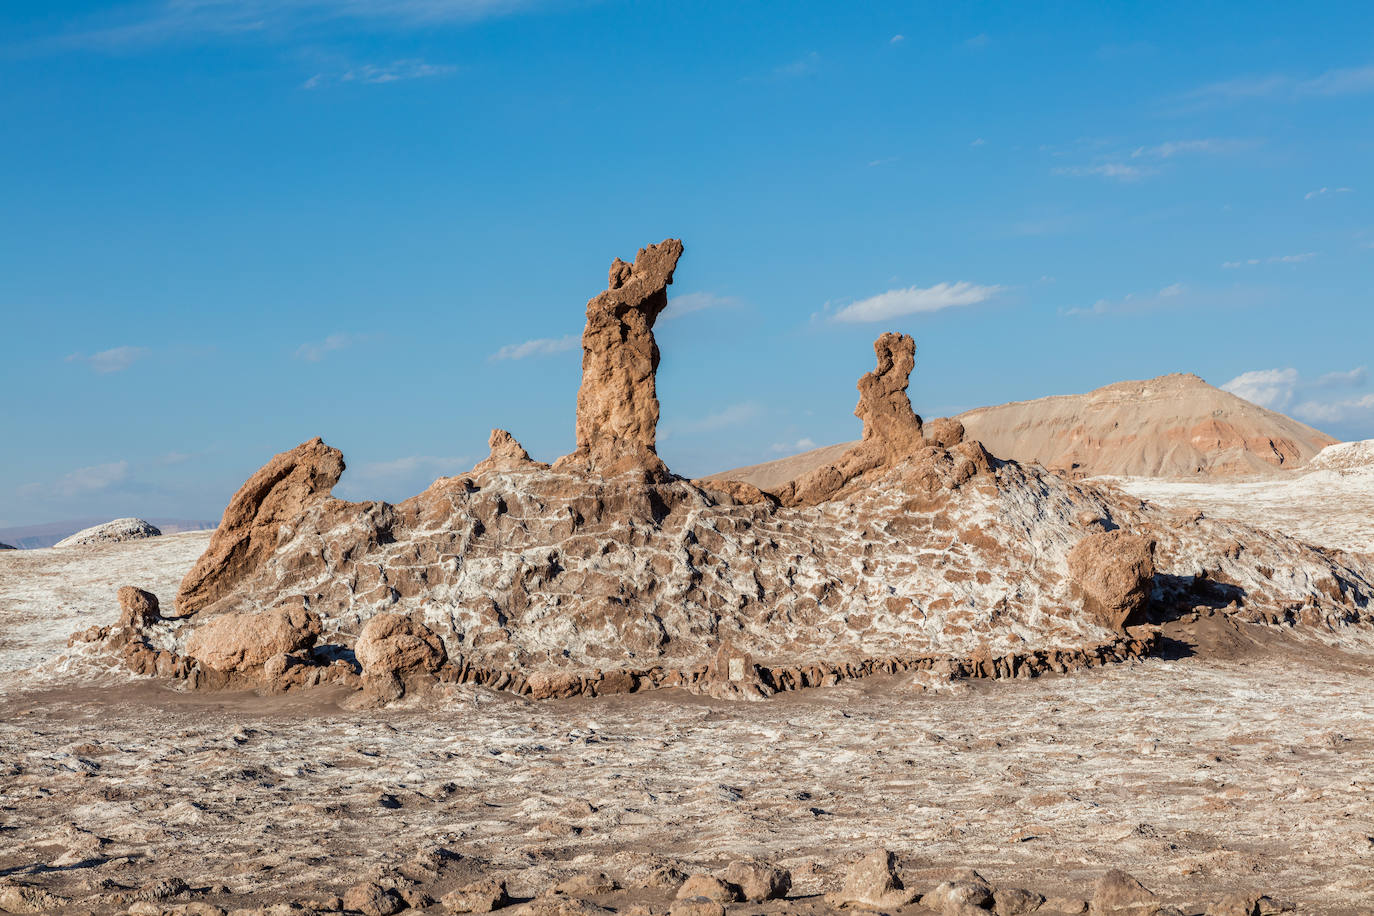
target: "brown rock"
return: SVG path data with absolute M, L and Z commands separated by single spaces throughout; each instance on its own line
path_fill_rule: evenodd
M 447 653 L 442 639 L 423 624 L 404 614 L 384 613 L 371 618 L 364 627 L 355 645 L 354 653 L 363 671 L 364 683 L 380 689 L 373 690 L 385 700 L 397 699 L 407 689 L 431 680 L 447 661 Z
M 1075 593 L 1080 596 L 1087 611 L 1103 626 L 1119 630 L 1134 622 L 1148 601 L 1153 582 L 1155 541 L 1119 530 L 1094 532 L 1080 541 L 1066 554 Z
M 1231 894 L 1206 909 L 1205 916 L 1273 916 L 1291 910 L 1292 906 L 1285 906 L 1264 895 L 1244 892 Z
M 675 900 L 669 911 L 669 916 L 724 916 L 726 909 L 722 904 L 702 897 L 691 897 L 693 898 Z
M 119 589 L 117 595 L 121 610 L 120 625 L 140 629 L 161 619 L 158 599 L 153 593 L 131 586 L 124 586 Z
M 243 672 L 262 667 L 274 656 L 311 648 L 322 630 L 320 618 L 298 601 L 281 607 L 259 613 L 227 613 L 213 617 L 191 634 L 186 645 L 186 654 L 210 668 L 224 672 Z
M 739 888 L 745 901 L 755 903 L 767 900 L 784 898 L 791 888 L 791 874 L 788 870 L 770 863 L 752 860 L 743 860 L 731 863 L 722 875 L 723 880 Z
M 278 549 L 281 526 L 299 521 L 308 505 L 327 498 L 345 469 L 342 454 L 316 438 L 272 458 L 242 486 L 229 503 L 207 549 L 181 583 L 176 602 L 177 616 L 187 616 L 204 608 L 223 597 Z
M 888 850 L 879 848 L 868 854 L 857 862 L 847 871 L 842 888 L 839 892 L 827 895 L 826 899 L 834 906 L 843 907 L 855 906 L 872 909 L 883 909 L 901 907 L 911 903 L 919 895 L 914 891 L 906 889 L 895 870 L 895 855 Z
M 1052 914 L 1056 916 L 1080 916 L 1088 911 L 1088 902 L 1079 898 L 1052 897 L 1046 899 L 1040 908 L 1040 912 Z
M 1134 877 L 1120 870 L 1111 869 L 1096 882 L 1090 910 L 1095 914 L 1143 908 L 1158 904 L 1158 897 L 1138 882 Z
M 737 902 L 743 899 L 740 888 L 711 875 L 697 874 L 688 878 L 679 889 L 675 899 L 686 900 L 699 897 L 721 904 Z
M 575 876 L 555 886 L 553 892 L 578 897 L 599 896 L 611 893 L 621 888 L 619 883 L 602 872 L 595 872 Z
M 439 901 L 448 913 L 486 913 L 511 904 L 504 879 L 487 878 L 460 887 L 442 896 Z
M 965 428 L 958 419 L 941 417 L 925 422 L 922 429 L 925 442 L 948 449 L 965 440 Z
M 660 412 L 655 379 L 660 357 L 652 326 L 668 302 L 666 287 L 672 283 L 674 270 L 684 248 L 679 240 L 670 239 L 638 250 L 633 266 L 616 258 L 609 272 L 608 289 L 588 302 L 583 337 L 582 381 L 577 402 L 576 451 L 557 462 L 557 467 L 572 466 L 609 476 L 633 469 L 644 469 L 656 475 L 666 474 L 666 468 L 656 454 L 656 427 Z
M 1045 898 L 1039 894 L 1019 888 L 1005 888 L 996 890 L 993 896 L 993 908 L 997 916 L 1020 916 L 1036 911 L 1045 902 Z
M 964 870 L 958 877 L 943 882 L 921 898 L 921 905 L 929 909 L 948 914 L 956 914 L 971 908 L 982 909 L 993 903 L 993 887 L 974 870 Z
M 493 429 L 489 438 L 490 456 L 476 465 L 472 472 L 474 477 L 488 472 L 521 469 L 549 468 L 547 464 L 533 461 L 528 453 L 510 433 L 501 429 Z
M 875 370 L 863 376 L 858 383 L 860 399 L 854 413 L 863 423 L 863 441 L 880 443 L 889 461 L 894 462 L 908 456 L 924 444 L 921 418 L 914 413 L 906 392 L 914 362 L 915 345 L 911 336 L 889 332 L 880 336 L 873 344 L 878 361 Z
M 739 650 L 727 642 L 719 647 L 714 658 L 707 668 L 701 687 L 703 692 L 718 698 L 763 699 L 773 695 L 774 691 L 762 678 L 758 667 L 750 654 Z
M 366 881 L 350 887 L 343 896 L 344 909 L 358 912 L 366 916 L 390 916 L 401 911 L 406 905 L 401 896 L 391 889 L 385 888 L 374 882 Z

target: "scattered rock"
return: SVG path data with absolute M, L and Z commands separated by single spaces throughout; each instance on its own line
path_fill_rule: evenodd
M 321 619 L 297 600 L 277 609 L 255 613 L 227 613 L 213 617 L 194 631 L 187 640 L 186 653 L 210 668 L 223 672 L 243 672 L 261 667 L 275 655 L 293 652 L 313 646 L 321 630 Z
M 232 498 L 207 549 L 181 583 L 176 602 L 178 616 L 187 616 L 207 607 L 223 596 L 277 550 L 283 527 L 297 523 L 310 505 L 326 499 L 346 468 L 341 453 L 316 438 L 275 456 L 251 477 Z
M 345 909 L 355 911 L 366 916 L 390 916 L 401 911 L 406 905 L 401 896 L 391 889 L 383 887 L 375 882 L 365 881 L 351 887 L 343 894 L 343 905 Z
M 1154 560 L 1155 540 L 1118 530 L 1093 532 L 1082 539 L 1066 554 L 1075 593 L 1080 595 L 1089 614 L 1104 627 L 1119 630 L 1136 621 L 1149 598 L 1155 571 Z
M 1252 893 L 1238 893 L 1229 895 L 1206 909 L 1205 916 L 1277 916 L 1282 913 L 1292 911 L 1292 907 L 1281 904 L 1264 895 Z
M 970 909 L 983 909 L 994 902 L 993 887 L 980 875 L 971 869 L 963 871 L 951 880 L 947 880 L 939 884 L 935 889 L 921 897 L 921 906 L 952 916 L 956 916 Z
M 860 907 L 878 910 L 901 907 L 909 904 L 919 896 L 917 892 L 905 888 L 895 869 L 896 856 L 891 852 L 880 848 L 869 853 L 849 868 L 840 891 L 826 896 L 826 900 L 834 906 L 843 907 Z
M 121 609 L 120 626 L 139 629 L 157 622 L 161 618 L 158 599 L 153 593 L 133 586 L 123 586 L 118 591 L 117 596 Z
M 554 893 L 578 897 L 599 896 L 611 893 L 621 888 L 619 883 L 602 872 L 595 872 L 575 876 L 555 886 Z
M 791 874 L 788 870 L 766 862 L 751 860 L 740 860 L 732 863 L 727 867 L 722 876 L 725 881 L 739 888 L 745 901 L 755 903 L 767 900 L 784 898 L 791 888 L 792 880 Z
M 641 469 L 660 477 L 668 471 L 656 454 L 656 427 L 661 409 L 656 394 L 656 371 L 661 357 L 653 333 L 654 322 L 668 303 L 667 290 L 684 247 L 679 240 L 671 239 L 640 249 L 632 266 L 617 258 L 610 267 L 607 290 L 588 301 L 583 336 L 582 382 L 577 398 L 576 451 L 558 461 L 554 467 L 580 467 L 609 477 L 631 469 Z
M 1045 900 L 1040 909 L 1040 913 L 1054 914 L 1054 916 L 1080 916 L 1088 912 L 1089 906 L 1087 901 L 1079 898 L 1057 897 L 1052 897 Z
M 993 895 L 993 909 L 997 916 L 1020 916 L 1037 911 L 1045 902 L 1045 898 L 1039 894 L 1019 888 L 1002 888 L 995 891 Z
M 505 880 L 490 877 L 464 885 L 442 896 L 439 901 L 448 913 L 486 913 L 507 906 L 511 903 Z
M 701 897 L 693 897 L 674 901 L 669 911 L 669 916 L 724 916 L 726 909 L 721 903 Z
M 675 899 L 684 900 L 700 897 L 721 904 L 737 902 L 743 898 L 739 887 L 707 874 L 695 874 L 688 878 L 679 889 Z
M 0 886 L 0 912 L 19 914 L 41 913 L 61 910 L 71 904 L 69 900 L 38 888 L 4 881 Z
M 150 523 L 141 519 L 131 517 L 118 519 L 82 530 L 57 542 L 54 547 L 84 546 L 107 543 L 117 543 L 144 539 L 161 535 L 161 531 Z
M 1132 876 L 1120 870 L 1112 869 L 1105 874 L 1096 882 L 1090 908 L 1093 913 L 1105 913 L 1149 906 L 1158 904 L 1158 897 L 1142 885 Z

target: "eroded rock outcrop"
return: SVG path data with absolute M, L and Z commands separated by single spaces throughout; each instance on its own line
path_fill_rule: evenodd
M 125 586 L 118 589 L 117 596 L 121 611 L 119 626 L 139 629 L 155 623 L 161 619 L 158 599 L 153 593 L 133 586 Z
M 879 444 L 889 462 L 898 461 L 908 456 L 924 444 L 921 418 L 915 414 L 907 394 L 910 374 L 914 367 L 915 344 L 911 336 L 889 332 L 881 335 L 874 343 L 878 366 L 858 380 L 860 399 L 854 413 L 863 422 L 863 442 Z
M 182 581 L 176 601 L 177 615 L 188 616 L 214 603 L 228 593 L 278 549 L 282 527 L 298 522 L 312 505 L 327 498 L 345 469 L 342 453 L 330 447 L 317 437 L 273 458 L 241 487 L 229 504 L 206 552 Z
M 583 337 L 582 383 L 578 393 L 576 431 L 577 451 L 559 460 L 558 467 L 576 467 L 607 476 L 638 468 L 662 477 L 668 471 L 656 452 L 656 428 L 660 412 L 655 379 L 660 356 L 653 332 L 654 323 L 667 304 L 667 290 L 684 247 L 678 239 L 672 239 L 640 249 L 632 265 L 616 258 L 609 271 L 608 289 L 588 302 Z
M 118 519 L 82 530 L 57 542 L 54 547 L 84 546 L 108 543 L 118 543 L 160 536 L 162 532 L 157 527 L 142 519 L 130 517 Z
M 245 672 L 261 668 L 273 657 L 311 648 L 322 631 L 320 617 L 298 601 L 292 601 L 281 607 L 256 613 L 225 613 L 211 618 L 192 632 L 186 643 L 186 654 L 208 668 L 224 673 Z
M 1074 592 L 1081 597 L 1087 611 L 1104 626 L 1120 630 L 1129 623 L 1139 622 L 1139 616 L 1150 596 L 1155 572 L 1154 562 L 1155 540 L 1118 529 L 1090 534 L 1072 548 L 1067 556 Z
M 493 429 L 489 437 L 489 457 L 476 465 L 472 472 L 473 476 L 504 470 L 536 468 L 546 469 L 549 465 L 532 461 L 528 453 L 508 431 L 501 429 Z

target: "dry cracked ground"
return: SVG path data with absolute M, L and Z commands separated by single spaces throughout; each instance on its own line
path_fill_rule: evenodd
M 604 872 L 626 889 L 593 880 L 574 894 L 628 914 L 665 913 L 680 877 L 751 856 L 778 862 L 793 872 L 791 900 L 729 905 L 729 913 L 821 912 L 852 861 L 880 845 L 897 852 L 907 885 L 926 891 L 957 867 L 973 867 L 993 884 L 1082 900 L 1106 869 L 1123 868 L 1183 912 L 1199 913 L 1230 891 L 1265 893 L 1306 913 L 1374 913 L 1374 635 L 1356 632 L 1314 634 L 1241 627 L 1211 617 L 1175 624 L 1167 656 L 1065 676 L 925 687 L 905 675 L 874 678 L 747 703 L 710 700 L 675 692 L 537 703 L 463 686 L 422 705 L 349 712 L 324 692 L 262 698 L 249 693 L 194 694 L 76 662 L 58 663 L 68 632 L 115 617 L 114 588 L 133 581 L 168 595 L 209 537 L 199 533 L 87 549 L 10 552 L 0 556 L 0 909 L 146 913 L 259 907 L 337 909 L 347 888 L 372 878 L 426 912 L 445 912 L 443 893 L 480 876 L 505 878 L 512 898 L 533 898 L 570 877 Z M 564 901 L 560 913 L 590 913 L 592 907 Z

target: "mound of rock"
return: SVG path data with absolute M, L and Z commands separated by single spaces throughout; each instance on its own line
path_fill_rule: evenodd
M 1155 508 L 1114 489 L 993 457 L 954 420 L 921 421 L 906 395 L 916 347 L 909 336 L 884 333 L 875 344 L 876 366 L 857 385 L 864 438 L 836 460 L 769 493 L 741 482 L 685 480 L 669 473 L 655 453 L 657 349 L 652 331 L 683 246 L 670 239 L 612 265 L 608 290 L 588 302 L 576 451 L 549 466 L 533 461 L 508 431 L 492 431 L 490 456 L 466 474 L 445 478 L 400 504 L 343 501 L 330 494 L 344 467 L 341 454 L 316 438 L 274 457 L 237 492 L 205 553 L 184 580 L 175 607 L 190 619 L 151 624 L 139 638 L 207 686 L 256 678 L 277 687 L 338 681 L 367 687 L 384 700 L 444 682 L 473 682 L 537 698 L 681 687 L 717 696 L 753 699 L 882 671 L 935 670 L 949 676 L 1022 677 L 1142 656 L 1153 650 L 1157 633 L 1137 626 L 1152 614 L 1204 605 L 1256 621 L 1344 623 L 1370 619 L 1374 560 L 1320 551 L 1274 532 Z
M 124 542 L 159 536 L 163 533 L 150 523 L 139 518 L 122 518 L 82 530 L 57 542 L 54 547 L 80 546 Z

